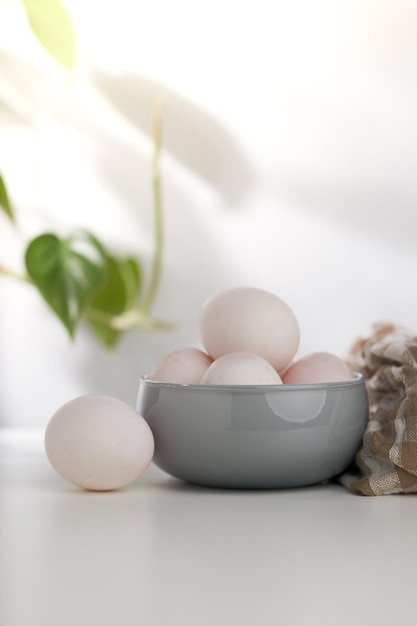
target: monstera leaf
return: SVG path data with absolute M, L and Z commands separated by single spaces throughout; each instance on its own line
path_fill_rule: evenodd
M 8 194 L 3 178 L 0 173 L 0 207 L 6 214 L 10 220 L 14 221 L 14 215 L 11 203 Z
M 57 315 L 63 323 L 72 337 L 81 318 L 94 292 L 99 288 L 106 275 L 109 263 L 108 256 L 103 247 L 95 237 L 88 232 L 82 231 L 60 240 L 56 235 L 47 233 L 36 238 L 28 245 L 25 256 L 26 269 L 29 276 L 50 307 Z
M 132 310 L 135 306 L 138 297 L 141 284 L 141 273 L 138 261 L 133 258 L 118 259 L 114 257 L 109 257 L 106 275 L 100 287 L 88 306 L 86 316 L 94 333 L 98 336 L 99 340 L 109 348 L 113 348 L 120 338 L 123 331 L 113 328 L 108 324 L 102 323 L 109 316 L 116 316 Z M 101 317 L 103 321 L 99 321 Z
M 27 246 L 24 257 L 26 274 L 0 265 L 0 275 L 17 279 L 33 285 L 73 338 L 81 320 L 87 321 L 91 329 L 101 343 L 110 348 L 114 347 L 123 333 L 131 329 L 152 330 L 167 330 L 173 328 L 173 323 L 152 316 L 151 311 L 160 281 L 163 237 L 159 161 L 161 142 L 162 105 L 160 103 L 153 115 L 152 133 L 154 148 L 152 164 L 152 175 L 154 222 L 154 248 L 148 280 L 143 280 L 140 261 L 132 257 L 119 257 L 109 254 L 101 242 L 88 231 L 78 231 L 63 238 L 49 232 L 38 235 Z M 10 220 L 14 222 L 14 213 L 3 178 L 0 173 L 0 211 L 4 212 Z M 45 8 L 50 0 L 32 1 Z M 141 295 L 142 281 L 146 287 Z M 29 6 L 29 0 L 24 3 Z
M 63 5 L 57 0 L 23 0 L 23 2 L 28 20 L 32 30 L 38 40 L 49 54 L 62 65 L 70 69 L 74 68 L 77 57 L 77 47 L 76 38 L 72 23 Z

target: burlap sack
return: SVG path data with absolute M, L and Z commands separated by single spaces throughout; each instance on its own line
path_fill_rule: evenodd
M 366 335 L 360 338 L 353 344 L 347 359 L 352 370 L 362 373 L 365 377 L 369 399 L 369 420 L 361 447 L 357 453 L 354 465 L 340 479 L 345 486 L 366 495 L 385 495 L 389 494 L 417 492 L 417 336 L 406 329 L 389 323 L 376 323 Z

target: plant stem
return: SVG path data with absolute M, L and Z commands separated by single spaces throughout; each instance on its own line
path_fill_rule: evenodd
M 118 331 L 124 331 L 135 328 L 139 328 L 144 330 L 159 329 L 169 329 L 173 326 L 171 323 L 149 317 L 146 313 L 144 313 L 137 309 L 129 311 L 119 315 L 112 315 L 96 309 L 88 307 L 83 316 L 91 322 L 98 323 Z
M 31 283 L 32 283 L 31 279 L 27 276 L 23 274 L 18 273 L 0 266 L 0 275 L 19 280 L 24 282 Z
M 153 147 L 152 170 L 153 205 L 154 221 L 154 248 L 149 285 L 142 302 L 140 309 L 143 313 L 147 314 L 151 308 L 157 292 L 159 284 L 162 266 L 163 236 L 163 216 L 162 205 L 161 182 L 159 163 L 161 147 L 162 123 L 164 103 L 164 99 L 159 99 L 155 105 L 152 117 L 152 129 Z

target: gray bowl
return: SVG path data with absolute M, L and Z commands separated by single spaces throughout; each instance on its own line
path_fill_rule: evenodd
M 364 378 L 358 374 L 352 380 L 321 384 L 255 385 L 251 386 L 183 384 L 160 382 L 141 377 L 139 386 L 137 410 L 149 423 L 155 438 L 155 464 L 171 475 L 190 483 L 213 487 L 250 489 L 287 488 L 315 484 L 338 475 L 350 465 L 361 443 L 368 416 L 368 402 Z

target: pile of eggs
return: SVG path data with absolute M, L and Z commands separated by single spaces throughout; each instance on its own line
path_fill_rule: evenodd
M 194 347 L 179 348 L 165 355 L 149 374 L 149 379 L 161 382 L 218 385 L 255 385 L 320 383 L 340 381 L 352 378 L 352 374 L 346 363 L 334 354 L 319 352 L 308 354 L 297 360 L 293 360 L 299 346 L 300 338 L 299 324 L 291 308 L 281 299 L 272 293 L 254 287 L 241 287 L 220 292 L 207 300 L 201 309 L 199 321 L 200 335 L 204 350 Z
M 313 353 L 293 361 L 299 346 L 300 335 L 298 321 L 289 306 L 278 297 L 261 289 L 242 287 L 221 292 L 211 298 L 203 305 L 200 316 L 200 333 L 204 350 L 194 347 L 179 348 L 166 355 L 151 371 L 149 378 L 156 381 L 187 384 L 228 385 L 265 385 L 331 382 L 353 378 L 347 365 L 337 356 L 324 352 Z M 68 402 L 55 412 L 48 424 L 45 434 L 45 447 L 47 456 L 54 469 L 66 480 L 82 488 L 99 491 L 116 489 L 131 483 L 144 472 L 154 456 L 154 437 L 148 422 L 129 405 L 115 398 L 99 395 L 85 395 Z

